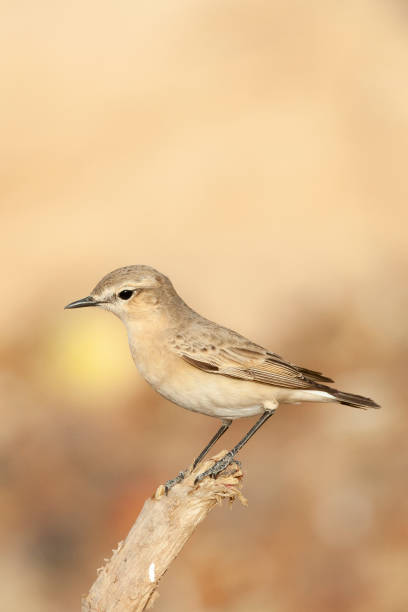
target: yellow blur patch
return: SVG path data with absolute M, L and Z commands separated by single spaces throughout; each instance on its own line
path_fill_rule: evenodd
M 98 312 L 87 311 L 82 312 L 64 313 L 64 317 L 57 323 L 57 327 L 47 339 L 38 364 L 37 375 L 48 386 L 70 396 L 75 396 L 79 399 L 102 396 L 121 393 L 135 383 L 137 376 L 130 354 L 125 330 L 118 320 Z

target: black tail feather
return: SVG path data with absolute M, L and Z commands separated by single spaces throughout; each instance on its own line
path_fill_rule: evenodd
M 360 395 L 343 392 L 325 385 L 316 385 L 314 388 L 321 390 L 326 392 L 333 396 L 340 404 L 351 406 L 357 408 L 363 409 L 374 408 L 380 408 L 380 405 L 375 402 L 371 399 Z
M 330 393 L 335 397 L 340 404 L 346 405 L 362 409 L 375 408 L 381 408 L 378 404 L 371 399 L 363 396 L 339 391 L 338 390 L 330 389 Z

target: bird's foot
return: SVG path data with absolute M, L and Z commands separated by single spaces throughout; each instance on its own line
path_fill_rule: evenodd
M 190 470 L 186 469 L 184 470 L 179 472 L 179 474 L 174 478 L 167 481 L 164 486 L 165 492 L 166 496 L 167 495 L 170 489 L 177 484 L 178 484 L 183 481 L 185 477 L 189 474 Z
M 234 455 L 230 452 L 227 452 L 222 458 L 215 462 L 213 466 L 204 472 L 197 476 L 194 482 L 195 485 L 202 481 L 202 480 L 208 476 L 214 479 L 231 464 L 234 463 L 239 467 L 241 467 L 241 464 L 238 460 L 234 459 Z

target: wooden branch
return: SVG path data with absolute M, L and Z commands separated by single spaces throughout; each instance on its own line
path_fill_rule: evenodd
M 237 498 L 246 506 L 246 501 L 240 492 L 242 472 L 236 464 L 231 465 L 215 479 L 207 478 L 194 487 L 194 478 L 227 453 L 223 451 L 211 459 L 203 461 L 185 480 L 171 489 L 167 497 L 164 493 L 164 488 L 161 484 L 154 495 L 146 501 L 135 523 L 131 529 L 124 543 L 120 542 L 107 564 L 98 571 L 98 576 L 89 593 L 82 601 L 82 612 L 139 612 L 151 607 L 154 599 L 158 596 L 156 589 L 161 578 L 199 524 L 216 505 L 226 499 L 231 502 Z

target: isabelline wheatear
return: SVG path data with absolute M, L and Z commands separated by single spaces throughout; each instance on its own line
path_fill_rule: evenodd
M 318 372 L 294 365 L 276 354 L 248 340 L 236 332 L 205 319 L 190 308 L 176 292 L 170 280 L 158 271 L 148 266 L 136 265 L 118 269 L 108 274 L 98 283 L 89 296 L 68 304 L 65 308 L 99 307 L 112 312 L 120 318 L 126 326 L 131 353 L 139 372 L 156 391 L 169 400 L 186 409 L 222 419 L 222 426 L 195 460 L 193 466 L 197 465 L 235 419 L 259 415 L 259 419 L 238 444 L 209 470 L 199 475 L 196 482 L 207 476 L 214 477 L 231 463 L 239 451 L 260 427 L 272 416 L 279 404 L 302 402 L 335 402 L 358 408 L 379 408 L 375 401 L 362 396 L 343 392 L 326 385 L 334 381 Z M 185 476 L 183 471 L 166 485 L 167 490 Z

